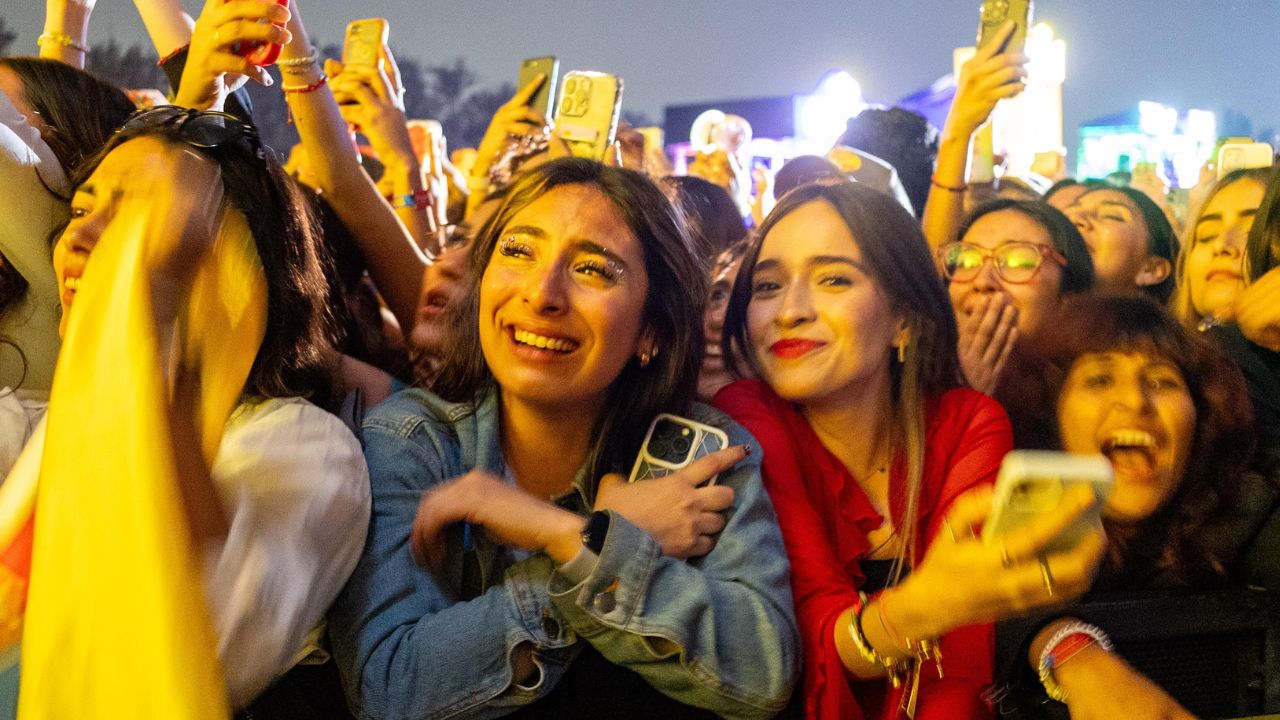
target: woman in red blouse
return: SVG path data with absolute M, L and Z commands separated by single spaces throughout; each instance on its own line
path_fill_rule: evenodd
M 1087 589 L 1105 543 L 1100 529 L 1068 554 L 1043 555 L 1040 548 L 1093 500 L 1064 501 L 1056 515 L 993 544 L 983 544 L 972 532 L 990 510 L 990 486 L 1012 441 L 1007 415 L 994 400 L 961 386 L 954 316 L 917 224 L 892 198 L 860 185 L 802 186 L 784 198 L 763 225 L 734 285 L 725 324 L 724 353 L 739 374 L 760 378 L 735 382 L 716 395 L 715 403 L 749 429 L 763 446 L 764 481 L 776 508 L 792 566 L 792 583 L 804 644 L 804 717 L 813 718 L 978 718 L 991 716 L 982 694 L 992 681 L 993 620 L 1072 599 Z

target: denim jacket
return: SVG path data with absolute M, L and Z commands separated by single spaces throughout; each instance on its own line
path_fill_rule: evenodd
M 786 704 L 798 672 L 798 634 L 789 587 L 786 556 L 774 512 L 760 481 L 759 448 L 746 431 L 712 408 L 695 404 L 690 417 L 726 430 L 731 443 L 751 443 L 753 454 L 717 479 L 735 490 L 735 502 L 715 549 L 704 557 L 686 562 L 663 556 L 655 539 L 614 512 L 598 562 L 583 581 L 573 585 L 545 553 L 521 554 L 488 541 L 483 533 L 460 527 L 450 534 L 447 568 L 438 576 L 414 564 L 409 547 L 410 531 L 424 491 L 477 468 L 509 479 L 499 442 L 498 401 L 493 393 L 474 411 L 415 388 L 398 394 L 376 408 L 365 421 L 366 456 L 371 476 L 373 514 L 366 546 L 355 572 L 329 614 L 334 653 L 351 703 L 359 717 L 401 720 L 464 717 L 484 718 L 505 715 L 548 694 L 586 642 L 611 662 L 637 672 L 654 688 L 677 701 L 731 717 L 770 717 Z M 532 643 L 537 669 L 531 688 L 515 684 L 509 657 L 521 642 Z M 558 503 L 586 516 L 585 469 L 580 469 L 572 490 Z M 660 654 L 649 637 L 669 639 L 680 650 Z

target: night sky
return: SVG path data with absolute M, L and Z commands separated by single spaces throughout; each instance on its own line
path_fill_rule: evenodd
M 888 104 L 949 72 L 953 47 L 973 44 L 979 0 L 928 0 L 769 2 L 758 0 L 525 1 L 473 0 L 451 3 L 398 0 L 304 0 L 302 10 L 312 36 L 323 43 L 338 43 L 356 7 L 363 17 L 382 16 L 390 20 L 392 46 L 434 64 L 463 56 L 487 84 L 515 80 L 521 58 L 552 53 L 561 58 L 561 70 L 594 69 L 620 74 L 626 81 L 624 105 L 660 120 L 664 105 L 809 92 L 828 68 L 844 68 L 860 81 L 868 100 Z M 1038 0 L 1035 19 L 1048 21 L 1068 44 L 1068 78 L 1065 88 L 1066 130 L 1070 147 L 1079 123 L 1150 99 L 1180 108 L 1233 109 L 1252 118 L 1254 131 L 1280 132 L 1280 0 Z M 125 42 L 146 41 L 142 25 L 128 0 L 99 0 L 90 41 L 113 36 Z M 18 48 L 32 48 L 42 20 L 42 0 L 6 0 L 3 16 L 21 31 Z

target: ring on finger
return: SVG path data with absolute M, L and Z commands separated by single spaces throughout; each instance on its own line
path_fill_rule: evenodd
M 1043 556 L 1039 556 L 1038 561 L 1042 581 L 1048 596 L 1054 596 L 1054 587 L 1053 578 L 1048 563 L 1047 557 Z

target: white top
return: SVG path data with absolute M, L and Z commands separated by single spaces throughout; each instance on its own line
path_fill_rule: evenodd
M 22 358 L 10 348 L 0 348 L 0 385 L 47 392 L 51 385 L 54 365 L 60 344 L 58 335 L 59 305 L 56 279 L 52 266 L 51 231 L 68 218 L 68 204 L 49 191 L 67 195 L 69 188 L 65 172 L 36 128 L 30 125 L 5 94 L 0 92 L 0 193 L 0 252 L 28 283 L 28 291 L 0 315 L 0 336 L 17 345 L 26 357 L 24 379 Z
M 297 397 L 240 405 L 229 419 L 210 474 L 231 522 L 225 541 L 208 549 L 205 562 L 207 600 L 213 617 L 230 704 L 240 710 L 304 656 L 309 634 L 320 621 L 354 569 L 364 544 L 370 515 L 369 480 L 362 449 L 348 428 L 336 417 Z M 43 452 L 43 419 L 22 454 Z

